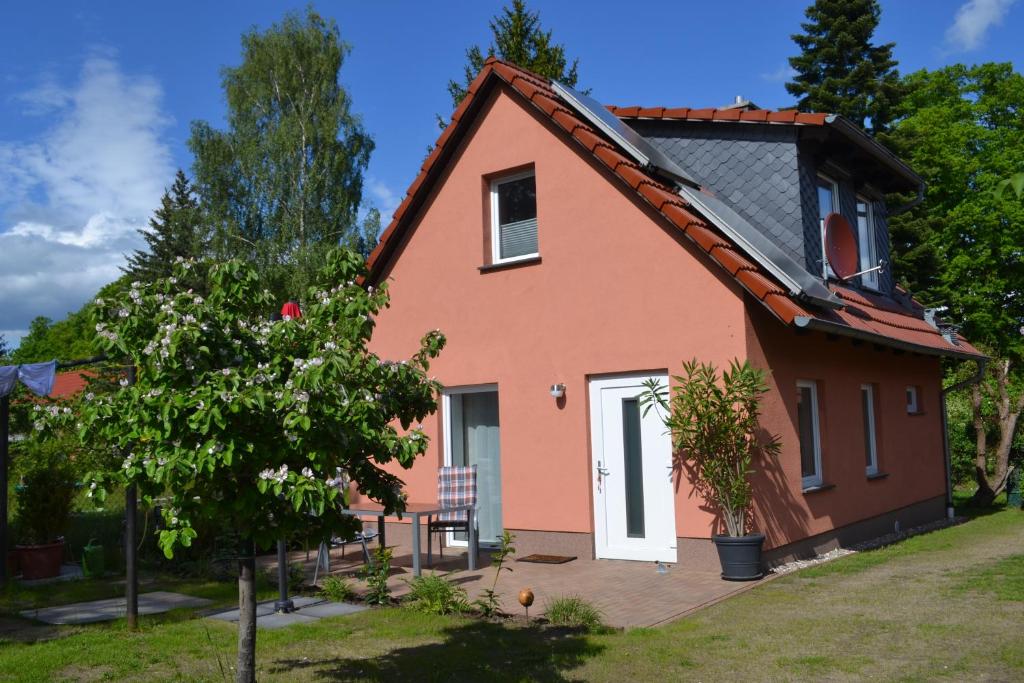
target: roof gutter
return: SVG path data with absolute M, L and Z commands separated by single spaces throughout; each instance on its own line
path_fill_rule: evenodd
M 923 199 L 924 181 L 918 174 L 887 148 L 848 120 L 836 114 L 830 114 L 826 116 L 825 121 L 851 141 L 866 151 L 879 159 L 899 175 L 918 188 Z
M 793 321 L 794 326 L 803 329 L 816 330 L 824 332 L 868 341 L 899 349 L 924 355 L 955 358 L 961 360 L 971 360 L 978 361 L 986 357 L 955 350 L 941 350 L 930 347 L 897 340 L 878 334 L 854 329 L 844 325 L 807 316 L 796 316 Z
M 948 519 L 953 519 L 954 515 L 953 499 L 952 494 L 953 489 L 951 459 L 951 451 L 947 413 L 947 395 L 951 393 L 979 383 L 983 379 L 987 364 L 988 357 L 975 358 L 977 365 L 975 374 L 963 381 L 942 389 L 940 393 L 941 397 L 941 413 L 945 471 L 946 477 L 946 510 Z

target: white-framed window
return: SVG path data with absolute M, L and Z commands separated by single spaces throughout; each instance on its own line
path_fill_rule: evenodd
M 495 179 L 491 183 L 491 224 L 492 264 L 505 263 L 536 257 L 538 253 L 536 191 L 535 172 L 531 170 Z
M 867 476 L 878 474 L 878 465 L 875 408 L 874 389 L 872 384 L 862 384 L 861 389 L 861 398 L 866 465 L 866 472 Z
M 797 380 L 797 406 L 799 439 L 800 443 L 802 488 L 806 489 L 821 486 L 823 482 L 821 469 L 821 451 L 817 389 L 817 383 L 809 380 Z
M 817 189 L 819 216 L 819 220 L 824 220 L 827 215 L 834 212 L 839 212 L 838 197 L 838 186 L 836 182 L 826 175 L 819 174 L 817 178 Z
M 878 266 L 878 260 L 875 239 L 874 217 L 872 203 L 865 197 L 857 196 L 856 204 L 859 259 L 859 266 L 862 271 Z M 861 281 L 864 286 L 875 290 L 879 289 L 879 271 L 875 270 L 861 275 Z
M 916 414 L 920 412 L 918 390 L 917 386 L 906 386 L 906 410 L 908 414 Z
M 828 176 L 820 174 L 817 177 L 817 193 L 822 245 L 822 257 L 823 269 L 826 277 L 836 277 L 824 253 L 824 245 L 825 233 L 824 220 L 830 213 L 839 212 L 839 199 L 838 184 Z

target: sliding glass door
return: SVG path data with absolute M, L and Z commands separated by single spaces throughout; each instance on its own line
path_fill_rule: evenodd
M 501 482 L 498 393 L 494 385 L 451 390 L 445 392 L 444 409 L 446 417 L 445 464 L 458 466 L 477 465 L 477 472 L 479 541 L 483 544 L 497 544 L 503 531 L 501 508 Z M 450 540 L 456 544 L 466 542 L 465 533 L 455 533 Z

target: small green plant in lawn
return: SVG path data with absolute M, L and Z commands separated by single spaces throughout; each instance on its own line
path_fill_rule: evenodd
M 467 611 L 469 607 L 466 590 L 453 584 L 444 577 L 439 575 L 428 575 L 414 578 L 409 584 L 410 590 L 404 601 L 406 606 L 417 611 L 438 615 L 461 614 Z
M 333 602 L 345 602 L 351 600 L 354 596 L 354 590 L 350 581 L 344 577 L 336 576 L 327 576 L 322 580 L 320 595 Z
M 495 568 L 494 580 L 490 589 L 484 589 L 483 594 L 473 604 L 479 609 L 482 616 L 489 618 L 495 616 L 499 610 L 499 596 L 496 592 L 496 586 L 502 570 L 512 571 L 511 567 L 504 566 L 505 562 L 515 551 L 513 543 L 515 536 L 506 530 L 503 532 L 499 548 L 492 555 L 492 564 Z
M 550 623 L 557 626 L 585 629 L 589 631 L 595 631 L 603 628 L 603 616 L 601 611 L 579 596 L 562 596 L 548 601 L 545 607 L 545 615 Z
M 382 547 L 377 547 L 374 552 L 374 561 L 364 569 L 363 576 L 367 584 L 366 602 L 372 605 L 386 605 L 390 603 L 391 590 L 387 583 L 390 573 L 392 550 Z

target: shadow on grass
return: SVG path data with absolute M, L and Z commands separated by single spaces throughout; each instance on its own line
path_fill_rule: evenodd
M 565 674 L 580 667 L 589 659 L 598 656 L 605 647 L 589 641 L 585 633 L 575 630 L 531 627 L 512 627 L 481 621 L 474 621 L 443 629 L 444 641 L 399 648 L 375 657 L 362 658 L 358 657 L 314 660 L 276 660 L 267 668 L 270 674 L 296 673 L 304 670 L 303 679 L 335 681 L 391 681 L 408 680 L 425 681 L 444 680 L 501 682 L 526 680 L 544 682 L 568 681 Z

